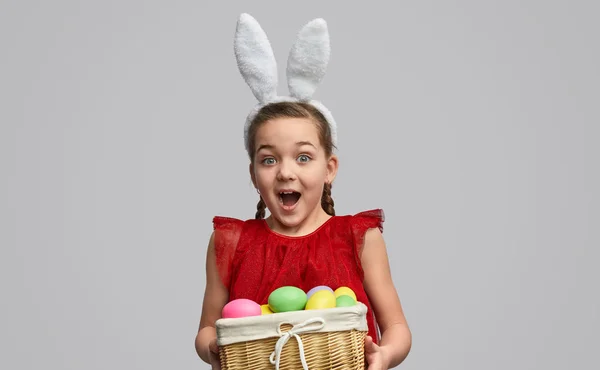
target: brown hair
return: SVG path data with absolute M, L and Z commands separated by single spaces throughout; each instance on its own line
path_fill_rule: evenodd
M 287 118 L 303 118 L 312 120 L 317 126 L 320 143 L 323 147 L 327 157 L 332 155 L 334 147 L 330 127 L 327 121 L 321 112 L 313 106 L 307 103 L 301 102 L 279 102 L 269 104 L 261 108 L 251 123 L 248 130 L 248 153 L 252 162 L 254 161 L 256 147 L 255 140 L 256 134 L 260 126 L 269 120 L 286 117 Z M 334 202 L 331 196 L 331 184 L 325 183 L 321 200 L 322 207 L 326 213 L 332 216 L 335 216 Z M 257 205 L 257 211 L 255 215 L 255 219 L 261 219 L 265 217 L 265 213 L 266 205 L 261 196 Z

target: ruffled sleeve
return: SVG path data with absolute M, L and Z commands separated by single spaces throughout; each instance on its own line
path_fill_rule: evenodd
M 244 222 L 241 220 L 233 218 L 217 216 L 213 218 L 214 240 L 216 263 L 220 276 L 224 285 L 229 289 L 233 260 L 242 230 Z
M 355 252 L 355 257 L 359 266 L 361 265 L 360 260 L 361 251 L 364 245 L 364 238 L 368 229 L 377 228 L 383 233 L 383 223 L 385 219 L 384 211 L 381 209 L 374 209 L 361 212 L 351 216 L 351 227 L 354 240 Z

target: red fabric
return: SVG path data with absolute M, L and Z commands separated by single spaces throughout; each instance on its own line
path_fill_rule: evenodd
M 269 228 L 265 220 L 250 219 L 245 221 L 233 218 L 216 216 L 213 220 L 215 235 L 215 250 L 218 269 L 222 279 L 229 292 L 229 300 L 241 298 L 250 299 L 260 304 L 267 304 L 270 293 L 281 286 L 296 286 L 307 292 L 312 288 L 319 285 L 326 285 L 334 289 L 341 286 L 347 286 L 355 292 L 358 300 L 368 307 L 367 320 L 370 335 L 377 344 L 380 340 L 376 322 L 369 300 L 363 286 L 363 273 L 359 257 L 365 233 L 370 228 L 378 228 L 383 231 L 384 214 L 382 210 L 374 209 L 353 215 L 333 216 L 319 228 L 308 235 L 296 237 L 285 236 L 274 232 Z

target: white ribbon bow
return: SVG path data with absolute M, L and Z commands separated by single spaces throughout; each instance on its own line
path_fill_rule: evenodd
M 278 328 L 278 332 L 280 336 L 279 340 L 276 343 L 274 351 L 270 354 L 270 362 L 275 365 L 276 370 L 279 370 L 280 358 L 283 347 L 292 336 L 296 338 L 298 344 L 301 362 L 304 370 L 309 370 L 305 359 L 303 346 L 301 338 L 297 335 L 302 333 L 319 330 L 324 327 L 325 323 L 324 319 L 320 318 L 312 318 L 294 326 L 288 331 L 284 333 L 281 332 L 281 323 Z M 318 322 L 318 325 L 314 325 L 310 326 L 310 325 Z

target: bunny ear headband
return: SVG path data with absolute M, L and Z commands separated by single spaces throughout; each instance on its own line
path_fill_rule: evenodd
M 329 110 L 320 102 L 312 99 L 313 94 L 324 75 L 329 61 L 330 53 L 329 35 L 326 22 L 322 19 L 315 19 L 306 24 L 300 31 L 289 53 L 286 72 L 289 96 L 277 96 L 278 74 L 278 69 L 270 43 L 265 33 L 259 24 L 252 16 L 244 13 L 239 17 L 234 40 L 234 49 L 239 71 L 250 88 L 258 103 L 246 118 L 244 133 L 245 149 L 249 151 L 248 130 L 250 123 L 261 108 L 268 104 L 283 101 L 309 103 L 322 113 L 330 126 L 334 147 L 337 141 L 337 135 L 336 124 Z

